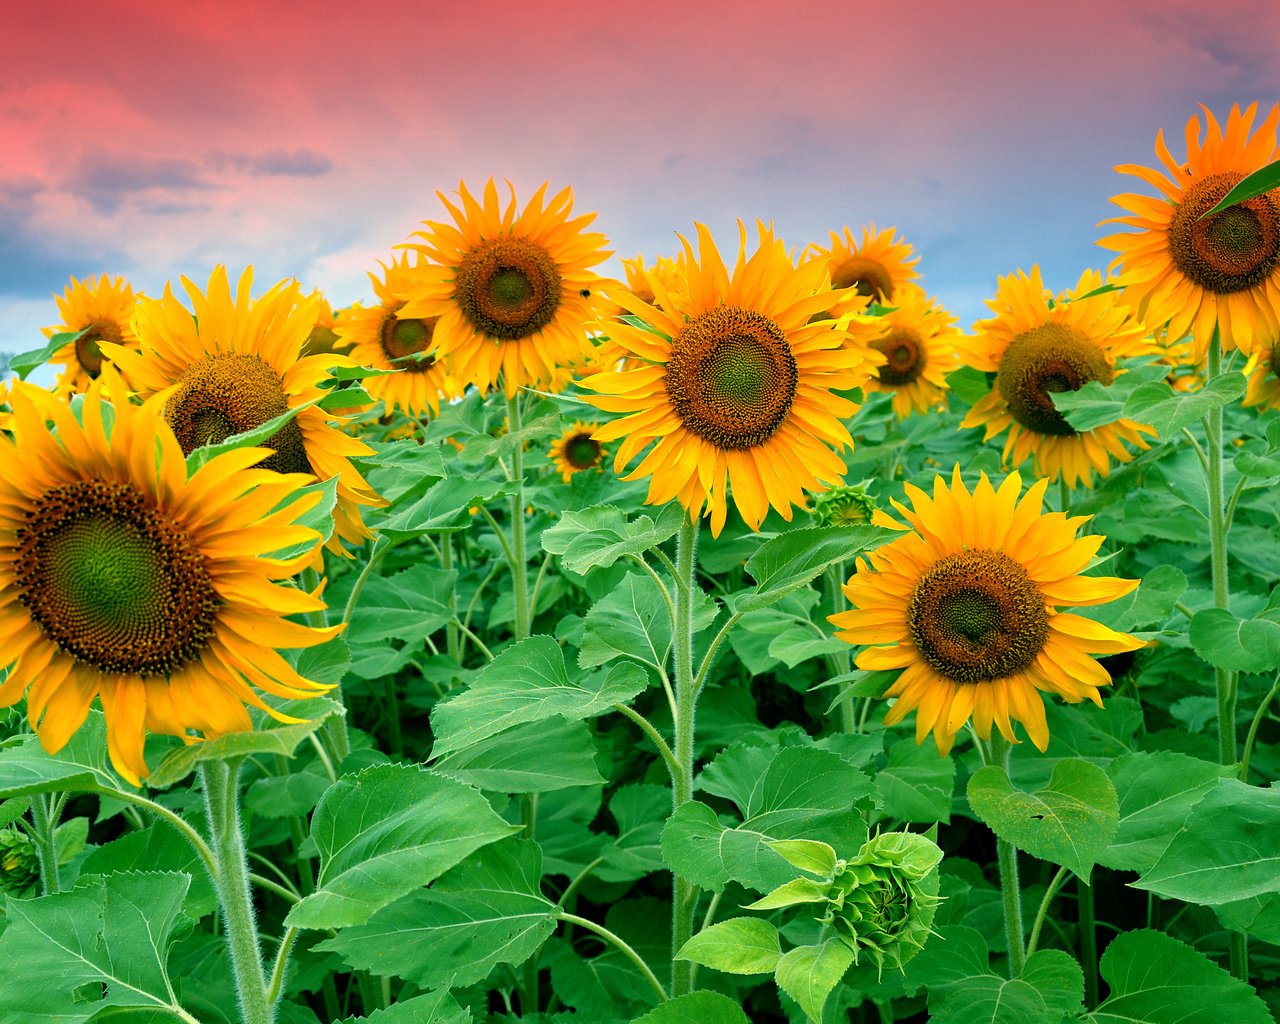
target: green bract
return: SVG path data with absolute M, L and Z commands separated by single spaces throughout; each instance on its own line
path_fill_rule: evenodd
M 26 833 L 16 828 L 0 829 L 0 888 L 3 892 L 18 896 L 30 895 L 39 880 L 39 859 L 35 844 Z

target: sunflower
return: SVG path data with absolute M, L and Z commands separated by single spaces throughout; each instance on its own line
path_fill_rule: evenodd
M 58 377 L 58 389 L 64 393 L 83 393 L 91 381 L 99 376 L 105 363 L 101 344 L 115 344 L 137 349 L 138 340 L 131 324 L 136 298 L 134 291 L 124 278 L 102 274 L 96 281 L 71 279 L 63 297 L 54 296 L 62 322 L 43 330 L 47 338 L 60 333 L 84 332 L 79 338 L 59 349 L 51 358 L 51 362 L 62 364 L 66 368 Z
M 290 622 L 285 616 L 324 609 L 318 597 L 271 582 L 290 577 L 312 553 L 283 561 L 260 554 L 321 539 L 315 531 L 295 523 L 319 498 L 296 494 L 312 477 L 247 468 L 267 454 L 262 449 L 242 449 L 213 458 L 188 478 L 183 452 L 163 418 L 160 398 L 136 407 L 111 367 L 88 390 L 79 420 L 66 403 L 32 385 L 16 384 L 13 394 L 13 438 L 0 437 L 0 663 L 9 673 L 0 688 L 0 705 L 11 706 L 26 693 L 28 716 L 45 749 L 56 754 L 83 722 L 96 695 L 106 715 L 110 761 L 133 785 L 149 773 L 143 755 L 145 730 L 182 737 L 197 729 L 207 738 L 251 729 L 246 702 L 290 722 L 265 704 L 256 691 L 298 700 L 329 688 L 302 678 L 273 648 L 313 646 L 334 636 L 342 628 L 315 629 Z
M 597 215 L 570 216 L 574 197 L 568 186 L 547 201 L 545 182 L 518 215 L 514 187 L 506 207 L 501 206 L 496 185 L 491 178 L 484 187 L 482 204 L 460 183 L 461 207 L 437 193 L 456 223 L 424 222 L 428 230 L 413 235 L 424 241 L 406 245 L 433 261 L 418 270 L 401 317 L 435 321 L 433 340 L 461 388 L 473 383 L 486 392 L 501 378 L 508 398 L 523 386 L 537 387 L 551 382 L 559 368 L 580 360 L 586 340 L 584 324 L 594 317 L 601 279 L 589 269 L 609 257 L 604 235 L 584 231 Z
M 302 346 L 301 355 L 308 356 L 347 350 L 336 330 L 339 313 L 335 312 L 326 297 L 317 288 L 307 299 L 314 303 L 315 315 L 315 322 Z
M 435 337 L 437 318 L 421 319 L 403 316 L 404 296 L 422 267 L 410 267 L 406 256 L 383 266 L 382 276 L 369 275 L 380 304 L 372 307 L 354 306 L 345 312 L 335 329 L 339 340 L 349 347 L 352 359 L 361 366 L 400 372 L 366 378 L 363 384 L 370 397 L 384 402 L 388 412 L 398 409 L 415 418 L 427 411 L 438 413 L 441 397 L 450 399 L 461 397 L 442 361 L 438 360 Z
M 1245 370 L 1247 377 L 1247 387 L 1243 405 L 1248 406 L 1259 406 L 1268 410 L 1280 408 L 1280 341 L 1256 348 Z
M 958 367 L 956 346 L 963 335 L 954 327 L 955 318 L 939 306 L 914 284 L 903 284 L 894 300 L 896 308 L 870 321 L 876 332 L 869 340 L 869 345 L 885 357 L 885 363 L 877 367 L 875 374 L 864 386 L 865 392 L 886 391 L 893 394 L 893 410 L 900 419 L 914 411 L 925 412 L 945 401 L 946 375 Z
M 894 304 L 899 286 L 920 276 L 914 268 L 920 257 L 912 257 L 913 249 L 909 243 L 895 239 L 896 229 L 892 227 L 878 231 L 875 225 L 863 226 L 861 243 L 856 242 L 852 231 L 846 226 L 842 233 L 830 232 L 831 246 L 824 248 L 814 243 L 806 249 L 805 258 L 820 258 L 826 260 L 832 289 L 854 288 L 858 294 L 878 303 Z
M 670 293 L 651 275 L 656 305 L 624 291 L 617 299 L 653 330 L 614 323 L 610 336 L 627 350 L 635 366 L 588 376 L 581 384 L 598 394 L 587 399 L 601 409 L 627 414 L 599 428 L 593 436 L 602 442 L 621 439 L 614 465 L 619 471 L 654 440 L 654 447 L 626 479 L 651 476 L 647 504 L 676 499 L 695 516 L 706 506 L 717 536 L 727 516 L 727 484 L 746 523 L 756 530 L 772 505 L 788 521 L 794 506 L 805 507 L 804 490 L 819 491 L 841 480 L 846 467 L 831 446 L 850 447 L 853 440 L 841 420 L 855 413 L 858 406 L 833 392 L 863 385 L 870 372 L 870 359 L 828 320 L 810 324 L 811 316 L 832 302 L 823 262 L 814 260 L 795 268 L 783 245 L 764 224 L 759 224 L 759 246 L 748 261 L 745 254 L 746 232 L 742 224 L 737 262 L 731 276 L 707 227 L 698 224 L 699 258 L 683 235 L 687 274 L 683 293 Z
M 1105 604 L 1133 590 L 1139 581 L 1080 575 L 1105 539 L 1101 535 L 1075 536 L 1087 517 L 1068 518 L 1065 513 L 1041 513 L 1047 480 L 1040 478 L 1020 501 L 1021 477 L 1014 471 L 995 491 L 985 473 L 971 495 L 955 467 L 950 489 L 942 477 L 935 477 L 933 497 L 909 483 L 904 486 L 914 508 L 892 501 L 910 528 L 877 511 L 875 524 L 910 531 L 862 560 L 843 590 L 853 608 L 829 617 L 841 639 L 867 647 L 855 661 L 864 670 L 903 670 L 885 695 L 898 698 L 885 717 L 886 726 L 898 723 L 914 708 L 918 744 L 931 730 L 940 753 L 948 754 L 956 734 L 971 717 L 978 736 L 989 740 L 993 721 L 1005 739 L 1016 742 L 1009 719 L 1020 721 L 1035 746 L 1044 752 L 1049 736 L 1040 690 L 1051 692 L 1074 704 L 1086 698 L 1101 706 L 1099 687 L 1110 684 L 1110 675 L 1091 657 L 1141 649 L 1143 641 L 1057 607 Z
M 1021 271 L 999 279 L 996 297 L 986 303 L 998 315 L 975 324 L 976 337 L 967 340 L 966 359 L 975 369 L 996 373 L 993 389 L 973 406 L 960 427 L 985 426 L 985 441 L 1008 429 L 1003 456 L 1018 465 L 1034 454 L 1036 475 L 1055 480 L 1061 475 L 1069 486 L 1092 485 L 1093 470 L 1108 476 L 1111 458 L 1125 463 L 1133 458 L 1122 441 L 1147 449 L 1142 433 L 1155 434 L 1150 427 L 1124 418 L 1083 432 L 1076 431 L 1053 405 L 1051 394 L 1078 390 L 1090 381 L 1111 382 L 1116 374 L 1116 359 L 1160 351 L 1141 324 L 1132 318 L 1130 308 L 1115 300 L 1113 291 L 1091 296 L 1104 282 L 1096 271 L 1084 271 L 1075 288 L 1061 294 L 1053 305 L 1036 265 L 1029 276 Z
M 607 454 L 603 445 L 592 436 L 598 425 L 579 421 L 574 423 L 562 436 L 551 444 L 548 456 L 555 464 L 565 483 L 569 482 L 574 474 L 600 466 Z
M 1124 265 L 1120 280 L 1142 317 L 1154 327 L 1168 323 L 1171 339 L 1193 334 L 1196 362 L 1202 360 L 1216 328 L 1224 349 L 1236 347 L 1250 353 L 1256 340 L 1271 340 L 1280 335 L 1280 188 L 1200 219 L 1244 177 L 1280 157 L 1276 134 L 1280 105 L 1273 106 L 1264 123 L 1251 135 L 1257 103 L 1243 113 L 1234 105 L 1223 129 L 1208 109 L 1204 108 L 1207 127 L 1202 144 L 1199 116 L 1192 116 L 1186 127 L 1187 163 L 1176 162 L 1159 132 L 1155 151 L 1168 173 L 1138 165 L 1120 165 L 1115 170 L 1137 177 L 1162 193 L 1162 199 L 1129 193 L 1110 200 L 1130 213 L 1102 223 L 1119 223 L 1139 230 L 1106 236 L 1098 244 L 1119 253 L 1111 266 Z
M 678 293 L 688 279 L 683 252 L 675 257 L 659 256 L 650 264 L 646 264 L 642 253 L 631 259 L 621 259 L 626 277 L 625 289 L 651 305 L 658 304 L 649 280 L 656 279 L 667 293 Z
M 164 415 L 185 453 L 255 427 L 326 394 L 320 386 L 332 366 L 353 364 L 349 358 L 331 354 L 300 357 L 301 346 L 316 322 L 314 296 L 302 299 L 297 282 L 281 282 L 256 300 L 251 299 L 252 267 L 245 270 L 232 297 L 225 268 L 218 266 L 211 276 L 206 294 L 187 278 L 181 279 L 194 307 L 189 312 L 167 285 L 162 300 L 140 299 L 135 320 L 141 350 L 133 353 L 111 345 L 109 353 L 142 398 L 161 393 L 165 397 Z M 343 553 L 343 541 L 359 543 L 371 536 L 361 519 L 360 507 L 381 504 L 349 459 L 372 453 L 368 446 L 332 427 L 333 414 L 311 404 L 263 445 L 273 450 L 262 466 L 283 473 L 311 473 L 323 480 L 338 478 L 335 530 L 327 548 L 337 554 Z

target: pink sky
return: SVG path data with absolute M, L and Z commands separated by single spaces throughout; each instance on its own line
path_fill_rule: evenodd
M 56 2 L 6 6 L 0 68 L 0 352 L 36 347 L 38 326 L 57 321 L 53 298 L 71 274 L 118 273 L 152 294 L 181 272 L 205 280 L 214 263 L 255 264 L 263 288 L 284 275 L 325 290 L 336 305 L 372 296 L 365 275 L 424 219 L 443 215 L 434 191 L 505 175 L 524 197 L 543 180 L 574 186 L 579 209 L 599 211 L 598 225 L 621 255 L 669 253 L 696 218 L 728 237 L 736 218 L 773 218 L 783 238 L 800 247 L 846 225 L 893 224 L 918 249 L 925 286 L 970 324 L 994 289 L 996 275 L 1040 261 L 1050 286 L 1065 287 L 1107 255 L 1094 244 L 1111 195 L 1129 187 L 1111 168 L 1119 162 L 1150 162 L 1157 128 L 1177 139 L 1200 101 L 1223 115 L 1231 104 L 1280 99 L 1280 7 L 1246 0 L 1041 3 L 680 3 L 398 4 L 194 2 Z

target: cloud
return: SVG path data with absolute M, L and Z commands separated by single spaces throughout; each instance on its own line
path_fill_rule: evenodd
M 274 149 L 258 154 L 216 154 L 209 159 L 210 165 L 218 170 L 230 169 L 253 176 L 319 177 L 328 174 L 334 167 L 333 160 L 321 153 L 306 147 L 290 150 Z
M 81 158 L 62 183 L 67 190 L 83 196 L 98 213 L 113 214 L 126 198 L 158 190 L 169 193 L 183 193 L 215 187 L 206 178 L 200 165 L 191 159 L 168 157 L 157 158 L 95 151 Z
M 90 244 L 73 251 L 50 241 L 36 224 L 36 214 L 48 188 L 33 177 L 0 178 L 0 269 L 0 294 L 8 298 L 18 296 L 49 296 L 52 289 L 72 276 L 81 277 L 92 272 L 103 263 L 116 260 L 118 255 L 102 246 Z

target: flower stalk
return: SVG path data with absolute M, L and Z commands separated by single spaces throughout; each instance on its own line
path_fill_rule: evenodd
M 693 799 L 695 713 L 698 684 L 693 671 L 693 607 L 697 592 L 695 584 L 696 551 L 699 526 L 699 520 L 691 515 L 683 525 L 677 539 L 675 610 L 673 642 L 676 709 L 674 724 L 674 757 L 677 768 L 673 789 L 673 810 Z M 673 878 L 673 904 L 672 949 L 678 952 L 692 936 L 698 891 L 697 887 L 676 874 Z M 693 962 L 672 960 L 671 996 L 675 998 L 688 993 L 693 987 Z

